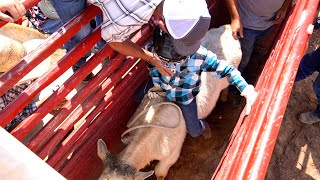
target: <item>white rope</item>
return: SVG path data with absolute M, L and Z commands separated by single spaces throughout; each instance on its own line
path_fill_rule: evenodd
M 166 129 L 170 128 L 171 129 L 178 127 L 180 125 L 182 117 L 183 117 L 181 109 L 175 104 L 171 102 L 161 102 L 153 106 L 151 106 L 146 109 L 145 109 L 138 114 L 133 120 L 129 122 L 128 126 L 130 128 L 125 131 L 121 136 L 121 141 L 124 142 L 123 139 L 124 136 L 128 133 L 136 129 L 148 127 L 164 128 Z M 148 112 L 150 108 L 155 108 L 160 106 L 162 105 L 171 105 L 177 108 L 177 109 L 179 113 L 179 122 L 176 126 L 172 127 L 167 126 L 162 124 L 146 124 L 138 125 L 136 126 L 130 127 L 133 123 L 135 122 L 143 115 L 147 112 Z

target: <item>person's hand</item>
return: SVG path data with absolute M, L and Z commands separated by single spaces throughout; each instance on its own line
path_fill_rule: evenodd
M 148 61 L 155 66 L 155 67 L 159 72 L 161 74 L 165 76 L 171 76 L 169 77 L 173 76 L 173 72 L 168 68 L 167 68 L 163 65 L 161 65 L 161 61 L 162 62 L 159 57 L 155 54 L 153 54 L 153 58 L 152 61 Z
M 276 13 L 275 20 L 273 22 L 274 24 L 278 24 L 283 20 L 284 20 L 286 15 L 287 9 L 287 7 L 281 7 Z
M 256 99 L 258 93 L 254 90 L 254 86 L 253 85 L 249 85 L 242 91 L 241 96 L 244 96 L 246 99 L 246 108 L 245 115 L 248 115 L 250 113 L 251 109 L 252 106 Z
M 231 25 L 232 35 L 235 40 L 238 40 L 239 38 L 243 38 L 243 27 L 241 22 L 240 19 L 234 19 L 233 21 L 232 19 Z
M 6 21 L 9 22 L 13 22 L 17 20 L 21 17 L 25 15 L 26 11 L 26 10 L 22 3 L 18 0 L 0 0 L 0 20 Z M 6 12 L 10 13 L 10 15 L 6 14 Z

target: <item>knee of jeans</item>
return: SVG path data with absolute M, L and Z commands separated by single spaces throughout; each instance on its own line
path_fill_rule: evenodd
M 74 39 L 80 42 L 81 41 L 85 38 L 91 33 L 91 29 L 90 25 L 87 25 L 83 27 L 74 37 Z

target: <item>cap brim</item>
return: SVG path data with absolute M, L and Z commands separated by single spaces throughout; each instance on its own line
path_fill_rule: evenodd
M 183 56 L 187 56 L 195 53 L 200 48 L 201 40 L 199 40 L 195 42 L 192 43 L 188 42 L 189 43 L 184 42 L 180 39 L 173 39 L 173 45 L 175 49 L 175 51 L 179 54 Z

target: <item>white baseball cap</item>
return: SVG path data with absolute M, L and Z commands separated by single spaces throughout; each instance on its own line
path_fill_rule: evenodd
M 184 56 L 192 54 L 196 52 L 200 46 L 200 42 L 208 30 L 209 29 L 211 17 L 209 13 L 207 5 L 205 0 L 165 0 L 163 6 L 163 15 L 166 27 L 169 33 L 173 39 L 173 44 L 175 49 L 177 53 Z

